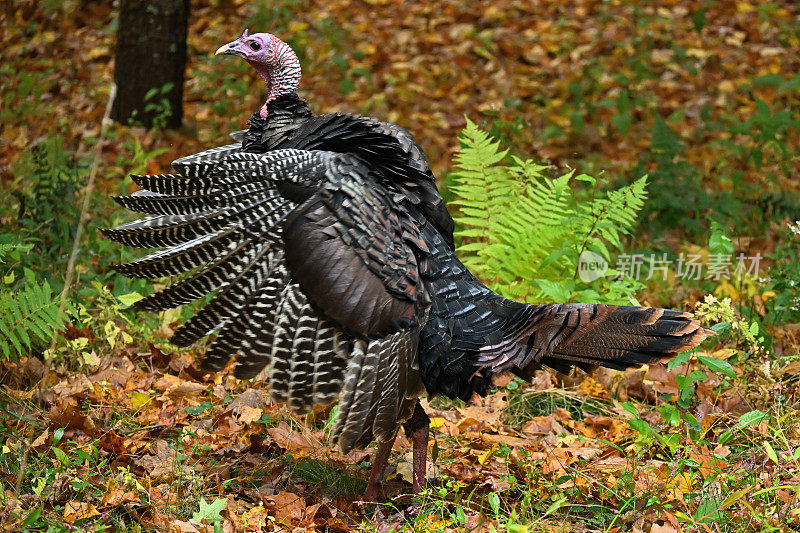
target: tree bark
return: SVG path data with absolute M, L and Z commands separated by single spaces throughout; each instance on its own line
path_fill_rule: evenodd
M 156 127 L 180 128 L 183 112 L 183 87 L 186 58 L 186 41 L 189 12 L 189 0 L 120 0 L 114 78 L 117 88 L 117 94 L 111 110 L 111 118 L 120 123 L 138 123 L 148 127 Z

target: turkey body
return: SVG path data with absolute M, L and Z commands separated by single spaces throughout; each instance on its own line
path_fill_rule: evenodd
M 236 377 L 251 378 L 267 367 L 272 398 L 302 413 L 319 404 L 340 403 L 331 439 L 345 452 L 373 441 L 392 442 L 400 425 L 413 416 L 421 393 L 466 399 L 489 388 L 493 374 L 509 370 L 527 378 L 543 364 L 564 371 L 571 366 L 620 368 L 656 362 L 699 343 L 708 333 L 686 313 L 662 309 L 584 304 L 530 305 L 507 300 L 491 292 L 460 263 L 453 250 L 453 222 L 438 191 L 424 153 L 406 129 L 369 118 L 343 114 L 314 115 L 294 92 L 270 102 L 266 116 L 253 115 L 249 129 L 236 135 L 239 142 L 176 160 L 173 174 L 132 177 L 144 190 L 118 200 L 123 206 L 152 216 L 105 231 L 110 238 L 131 246 L 164 248 L 118 269 L 129 276 L 148 278 L 183 275 L 180 281 L 138 303 L 143 309 L 160 310 L 182 305 L 216 291 L 216 297 L 175 333 L 172 342 L 183 347 L 215 331 L 203 363 L 207 370 L 220 370 L 236 355 Z

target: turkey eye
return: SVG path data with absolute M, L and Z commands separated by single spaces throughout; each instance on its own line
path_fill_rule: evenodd
M 261 45 L 259 42 L 255 41 L 251 41 L 249 44 L 250 48 L 255 51 L 257 51 L 261 49 Z

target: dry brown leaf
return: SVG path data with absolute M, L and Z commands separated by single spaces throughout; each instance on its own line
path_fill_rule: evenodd
M 234 413 L 238 414 L 241 408 L 244 407 L 257 408 L 262 409 L 267 403 L 264 392 L 260 390 L 252 388 L 249 388 L 243 392 L 238 396 L 228 405 L 228 409 L 232 410 Z
M 135 462 L 145 469 L 154 480 L 172 474 L 177 466 L 177 451 L 171 448 L 166 440 L 158 440 L 156 443 L 156 450 L 154 455 L 146 455 Z
M 265 497 L 265 500 L 270 503 L 275 514 L 276 521 L 285 525 L 290 526 L 295 525 L 302 520 L 306 506 L 304 499 L 295 493 L 287 492 L 280 492 L 274 495 Z
M 246 425 L 260 420 L 263 414 L 263 410 L 259 408 L 255 408 L 246 406 L 242 406 L 239 411 L 239 414 L 237 418 L 239 422 Z
M 402 460 L 396 465 L 396 475 L 409 482 L 413 482 L 413 451 L 405 453 Z M 426 461 L 426 479 L 437 478 L 440 474 L 440 467 L 433 461 Z
M 483 423 L 489 426 L 498 426 L 500 418 L 502 414 L 502 410 L 495 410 L 492 406 L 477 405 L 473 404 L 463 408 L 457 409 L 463 419 L 456 424 L 463 431 L 467 428 L 478 423 Z
M 134 490 L 126 490 L 123 488 L 118 486 L 116 482 L 112 480 L 109 484 L 108 488 L 101 498 L 101 506 L 116 506 L 131 502 L 140 502 L 140 499 Z
M 200 394 L 206 390 L 206 385 L 180 378 L 171 374 L 165 374 L 157 381 L 152 385 L 156 390 L 165 391 L 159 399 L 175 398 L 182 397 L 194 397 Z
M 170 522 L 169 527 L 170 530 L 175 533 L 210 533 L 214 531 L 213 526 L 212 526 L 193 520 L 184 521 L 176 519 Z
M 678 533 L 678 530 L 673 527 L 672 525 L 667 522 L 661 525 L 657 524 L 653 524 L 652 528 L 650 529 L 650 533 Z
M 304 429 L 302 433 L 292 430 L 290 426 L 285 422 L 281 421 L 278 426 L 267 430 L 268 433 L 277 444 L 290 453 L 301 452 L 313 456 L 317 455 L 324 452 L 325 448 L 319 439 Z
M 64 520 L 72 524 L 79 520 L 90 518 L 100 514 L 95 506 L 88 502 L 76 501 L 73 500 L 66 503 L 64 509 L 63 516 Z
M 94 387 L 91 381 L 83 374 L 77 374 L 57 384 L 52 387 L 53 393 L 58 397 L 78 395 L 86 391 L 93 390 Z
M 50 434 L 49 429 L 45 429 L 45 431 L 40 434 L 31 444 L 31 447 L 34 448 L 46 444 L 48 438 Z
M 93 420 L 80 409 L 75 398 L 70 396 L 65 397 L 56 397 L 56 405 L 51 408 L 48 415 L 51 428 L 67 428 L 80 430 L 87 434 L 92 435 L 96 432 L 96 427 Z

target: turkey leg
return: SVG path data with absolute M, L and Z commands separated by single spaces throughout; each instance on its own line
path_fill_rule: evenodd
M 414 495 L 418 494 L 424 487 L 426 474 L 427 448 L 430 420 L 419 402 L 417 402 L 411 418 L 403 424 L 406 435 L 411 439 L 413 448 L 413 457 L 412 461 L 413 473 L 413 480 L 412 485 Z M 382 480 L 395 439 L 379 444 L 373 460 L 373 464 L 368 483 L 363 499 L 364 502 L 377 502 L 378 483 Z
M 418 495 L 424 487 L 426 478 L 427 448 L 429 433 L 430 418 L 427 415 L 418 400 L 417 402 L 412 417 L 407 421 L 403 425 L 405 433 L 411 439 L 413 447 L 413 457 L 412 461 L 413 471 L 413 494 Z
M 371 472 L 363 499 L 366 502 L 377 502 L 378 483 L 382 480 L 395 439 L 393 438 L 386 442 L 380 443 L 376 451 Z

